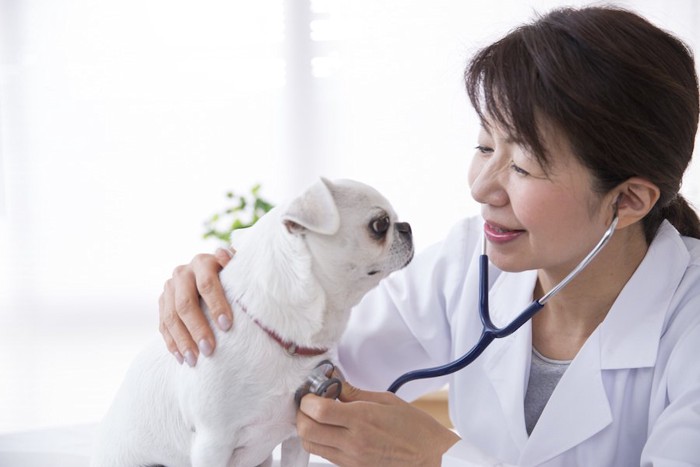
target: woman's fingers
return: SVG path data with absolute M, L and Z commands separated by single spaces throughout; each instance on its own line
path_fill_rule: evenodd
M 304 442 L 309 442 L 311 446 L 319 451 L 308 451 L 320 455 L 339 465 L 373 465 L 374 458 L 368 455 L 374 449 L 369 445 L 378 440 L 374 428 L 377 424 L 377 416 L 381 418 L 382 414 L 377 414 L 378 404 L 359 401 L 354 403 L 346 403 L 332 399 L 327 399 L 310 394 L 302 398 L 297 424 L 298 433 Z
M 222 268 L 223 268 L 228 264 L 235 254 L 235 249 L 231 246 L 225 248 L 219 248 L 216 250 L 214 255 L 217 260 Z
M 233 321 L 232 311 L 224 292 L 219 276 L 222 267 L 220 262 L 222 253 L 215 256 L 202 254 L 195 256 L 191 263 L 193 273 L 197 291 L 209 308 L 212 319 L 222 331 L 227 331 L 231 328 Z M 196 300 L 197 306 L 196 308 L 187 303 L 182 305 L 188 307 L 179 313 L 184 318 L 184 314 L 195 313 L 199 310 L 199 300 Z M 213 334 L 207 322 L 207 329 L 202 333 L 201 338 L 208 338 L 211 336 L 213 344 Z M 186 320 L 187 329 L 197 332 L 199 328 L 195 329 L 191 328 Z M 201 323 L 195 320 L 191 323 L 198 327 Z M 193 336 L 198 337 L 194 332 Z
M 188 294 L 181 289 L 189 287 L 187 280 L 178 285 L 178 281 L 184 281 L 181 276 L 184 272 L 177 272 L 172 278 L 166 282 L 164 290 L 160 300 L 160 329 L 167 346 L 170 351 L 176 358 L 180 362 L 185 361 L 191 366 L 195 366 L 199 351 L 198 347 L 191 331 L 181 318 L 180 314 L 183 307 L 183 299 L 177 297 Z M 206 323 L 203 313 L 200 308 L 200 320 Z M 192 285 L 190 292 L 196 294 L 196 289 Z
M 439 466 L 442 454 L 459 439 L 457 435 L 423 412 L 390 393 L 381 393 L 361 390 L 348 385 L 348 391 L 344 390 L 340 400 L 326 399 L 307 394 L 302 400 L 297 417 L 297 430 L 309 452 L 323 456 L 339 465 L 350 466 L 380 465 L 384 467 L 397 466 Z
M 165 291 L 159 298 L 159 311 L 160 315 L 159 322 L 159 329 L 170 353 L 174 355 L 180 365 L 185 361 L 181 353 L 175 340 L 172 336 L 166 323 L 167 319 L 165 317 L 167 311 L 164 311 L 170 307 L 166 305 L 167 299 Z M 169 286 L 166 282 L 166 288 Z
M 168 348 L 180 363 L 187 362 L 190 366 L 194 366 L 200 354 L 207 356 L 213 352 L 216 344 L 214 333 L 201 307 L 200 296 L 207 305 L 212 318 L 219 328 L 225 331 L 231 328 L 233 322 L 231 308 L 225 296 L 219 277 L 219 272 L 232 257 L 232 252 L 222 250 L 215 255 L 197 255 L 189 265 L 180 266 L 175 269 L 171 278 L 165 283 L 164 290 L 159 300 L 160 330 Z
M 350 465 L 350 460 L 343 449 L 339 449 L 336 442 L 328 437 L 337 437 L 344 436 L 344 429 L 339 427 L 321 427 L 324 429 L 317 429 L 319 425 L 300 411 L 297 420 L 297 429 L 300 435 L 304 449 L 308 452 L 322 457 L 330 461 L 335 465 L 344 466 Z M 331 435 L 333 430 L 337 430 L 337 434 Z

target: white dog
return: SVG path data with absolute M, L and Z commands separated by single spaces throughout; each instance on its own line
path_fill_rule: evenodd
M 233 330 L 226 333 L 217 331 L 217 349 L 211 357 L 201 359 L 195 368 L 177 364 L 161 342 L 155 342 L 135 360 L 103 423 L 92 463 L 93 467 L 180 466 L 211 467 L 272 465 L 272 450 L 282 442 L 282 466 L 306 466 L 309 458 L 296 435 L 294 394 L 314 368 L 324 359 L 343 333 L 351 308 L 386 275 L 408 264 L 414 254 L 409 224 L 396 222 L 396 215 L 387 200 L 370 186 L 347 180 L 329 182 L 323 178 L 286 206 L 275 208 L 250 228 L 233 237 L 237 255 L 219 275 L 235 315 Z

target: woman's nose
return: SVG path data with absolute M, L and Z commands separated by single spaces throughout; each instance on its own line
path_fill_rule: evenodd
M 469 178 L 472 198 L 481 204 L 485 204 L 495 206 L 502 206 L 508 203 L 508 196 L 505 188 L 504 179 L 506 166 L 495 154 L 488 158 L 482 158 L 475 156 L 470 167 L 470 171 Z

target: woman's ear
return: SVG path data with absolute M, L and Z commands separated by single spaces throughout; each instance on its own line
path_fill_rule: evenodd
M 639 221 L 648 214 L 660 197 L 660 190 L 655 184 L 645 179 L 637 177 L 632 177 L 618 186 L 613 192 L 617 198 L 618 224 L 618 228 L 624 228 Z

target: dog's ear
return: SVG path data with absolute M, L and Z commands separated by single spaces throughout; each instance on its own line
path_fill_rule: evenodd
M 331 191 L 332 183 L 325 178 L 321 179 L 308 188 L 304 193 L 290 203 L 282 217 L 283 221 L 291 233 L 305 229 L 325 235 L 333 235 L 338 231 L 340 224 L 340 216 Z

